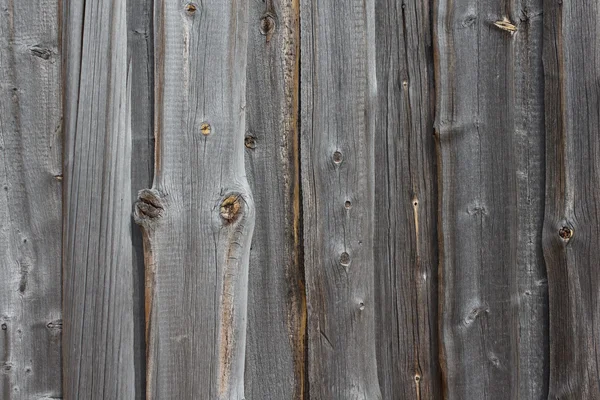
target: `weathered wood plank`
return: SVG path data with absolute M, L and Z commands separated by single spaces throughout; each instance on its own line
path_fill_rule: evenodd
M 438 144 L 440 239 L 440 329 L 445 388 L 444 392 L 448 399 L 545 398 L 547 361 L 544 333 L 547 326 L 544 269 L 540 251 L 541 209 L 543 166 L 541 154 L 543 147 L 541 74 L 539 47 L 540 39 L 539 2 L 454 1 L 440 0 L 435 3 L 434 28 L 437 109 L 436 128 Z
M 133 283 L 131 229 L 131 147 L 129 75 L 127 49 L 126 2 L 89 1 L 63 3 L 64 21 L 63 30 L 65 58 L 65 177 L 63 267 L 64 273 L 63 289 L 64 329 L 63 333 L 64 367 L 63 372 L 65 397 L 71 399 L 135 399 L 133 299 Z
M 512 71 L 511 94 L 506 100 L 512 108 L 513 144 L 513 171 L 516 175 L 516 187 L 510 188 L 516 195 L 516 212 L 512 238 L 516 241 L 516 285 L 511 288 L 512 299 L 516 299 L 518 307 L 517 321 L 511 322 L 517 335 L 516 362 L 517 380 L 515 384 L 518 399 L 546 400 L 548 392 L 549 356 L 548 347 L 548 297 L 546 268 L 543 256 L 541 236 L 544 214 L 545 180 L 545 165 L 544 92 L 542 54 L 543 27 L 542 0 L 521 0 L 510 3 L 510 13 L 518 23 L 518 31 L 514 35 L 512 47 L 509 54 L 509 61 L 515 67 Z M 502 397 L 500 392 L 495 397 Z
M 381 399 L 377 373 L 375 327 L 373 234 L 375 162 L 374 154 L 376 93 L 375 68 L 375 20 L 374 1 L 341 1 L 317 2 L 301 0 L 301 147 L 305 258 L 308 319 L 308 355 L 310 399 Z
M 600 221 L 598 206 L 600 202 L 600 90 L 598 84 L 600 76 L 600 32 L 598 23 L 600 19 L 600 3 L 578 0 L 570 2 L 544 1 L 544 55 L 546 134 L 546 197 L 543 241 L 548 273 L 550 316 L 550 386 L 549 399 L 591 399 L 600 398 L 599 368 L 600 356 L 597 350 L 600 344 L 600 311 L 598 299 L 600 280 L 598 269 L 600 262 L 600 248 L 598 244 Z
M 33 399 L 62 396 L 61 379 L 61 229 L 62 152 L 61 123 L 61 59 L 59 51 L 59 1 L 49 0 L 34 4 L 4 0 L 0 4 L 0 190 L 0 361 L 0 399 Z
M 246 354 L 246 396 L 251 399 L 304 399 L 307 394 L 305 387 L 306 309 L 301 248 L 298 115 L 299 97 L 299 0 L 294 0 L 249 1 L 249 31 L 247 85 L 246 168 L 256 207 L 256 222 L 250 256 L 247 347 Z
M 375 146 L 375 158 L 379 167 L 375 169 L 375 253 L 378 355 L 379 378 L 384 399 L 441 399 L 441 377 L 438 358 L 437 301 L 437 237 L 436 224 L 437 212 L 435 150 L 433 131 L 434 103 L 433 72 L 433 55 L 429 1 L 400 3 L 394 0 L 376 0 L 376 13 L 378 112 Z
M 145 239 L 148 363 L 147 399 L 243 399 L 248 265 L 254 221 L 254 207 L 244 168 L 245 97 L 248 5 L 244 2 L 211 0 L 191 3 L 156 1 L 154 9 L 155 59 L 155 123 L 156 153 L 153 188 L 141 191 L 136 208 L 136 219 L 143 227 Z
M 153 118 L 154 94 L 153 7 L 154 0 L 127 0 L 128 50 L 128 59 L 131 63 L 131 97 L 136 100 L 131 102 L 131 118 L 132 150 L 130 163 L 131 167 L 131 192 L 132 198 L 136 198 L 139 190 L 149 187 L 152 183 L 154 160 L 154 122 Z M 144 279 L 145 269 L 144 264 L 142 231 L 138 225 L 132 223 L 132 241 L 134 249 L 132 263 L 133 267 L 134 295 L 134 343 L 135 351 L 136 395 L 145 400 L 145 387 L 146 383 L 145 374 L 146 353 L 145 332 L 145 302 Z

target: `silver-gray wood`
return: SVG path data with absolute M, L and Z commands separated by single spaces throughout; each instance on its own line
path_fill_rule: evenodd
M 381 399 L 377 367 L 375 331 L 375 296 L 374 291 L 375 265 L 373 252 L 375 177 L 376 160 L 374 151 L 377 92 L 375 64 L 375 12 L 373 0 L 344 2 L 340 1 L 317 2 L 301 0 L 301 162 L 304 233 L 304 249 L 308 318 L 308 368 L 310 399 Z
M 131 67 L 127 57 L 126 2 L 110 2 L 98 0 L 63 3 L 64 95 L 65 172 L 63 258 L 63 384 L 65 399 L 135 399 L 134 282 L 131 233 L 132 226 L 131 167 L 132 144 L 131 121 Z
M 255 216 L 254 206 L 244 166 L 246 60 L 248 29 L 248 4 L 244 2 L 225 2 L 218 0 L 185 3 L 159 0 L 154 3 L 155 107 L 154 130 L 156 142 L 153 188 L 140 191 L 134 217 L 144 230 L 146 284 L 147 399 L 243 399 L 249 255 Z
M 540 61 L 540 2 L 529 1 L 506 4 L 493 1 L 456 1 L 438 0 L 434 6 L 434 53 L 436 89 L 436 118 L 435 127 L 438 150 L 440 337 L 440 358 L 442 365 L 445 397 L 449 399 L 546 398 L 548 362 L 544 333 L 547 329 L 547 302 L 545 270 L 541 253 L 541 204 L 543 196 L 543 124 L 542 73 Z
M 247 123 L 245 142 L 246 169 L 256 208 L 256 221 L 250 255 L 245 387 L 247 399 L 304 399 L 306 395 L 306 307 L 302 258 L 298 113 L 299 109 L 299 73 L 300 51 L 299 0 L 249 1 L 248 48 L 246 98 Z
M 59 1 L 46 1 L 43 7 L 33 7 L 26 2 L 0 1 L 0 398 L 8 400 L 58 398 L 62 396 L 61 373 L 61 337 L 62 323 L 61 300 L 61 252 L 62 130 L 61 61 L 59 39 Z

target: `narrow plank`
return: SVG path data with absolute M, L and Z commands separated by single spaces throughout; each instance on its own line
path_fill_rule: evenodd
M 301 248 L 298 115 L 299 97 L 299 59 L 300 53 L 299 0 L 270 0 L 265 2 L 249 1 L 249 26 L 247 86 L 246 170 L 256 206 L 256 222 L 250 256 L 246 364 L 246 396 L 251 399 L 304 399 L 307 394 L 305 388 L 306 308 Z
M 437 305 L 437 211 L 435 153 L 433 130 L 434 107 L 433 56 L 429 2 L 415 1 L 401 3 L 394 0 L 376 0 L 376 14 L 378 109 L 375 142 L 375 158 L 379 167 L 375 169 L 375 255 L 378 355 L 379 378 L 384 399 L 441 399 L 441 376 L 438 356 Z
M 63 30 L 65 57 L 65 181 L 63 266 L 64 274 L 63 289 L 64 293 L 63 370 L 65 398 L 106 399 L 135 399 L 135 384 L 133 305 L 133 282 L 131 233 L 131 129 L 127 50 L 126 2 L 85 1 L 63 3 L 64 21 Z
M 154 122 L 153 118 L 154 96 L 154 67 L 153 34 L 153 6 L 154 0 L 127 0 L 128 54 L 132 69 L 130 86 L 132 99 L 136 99 L 131 104 L 131 132 L 132 150 L 130 162 L 131 172 L 131 195 L 134 200 L 140 190 L 148 187 L 152 184 L 154 161 Z M 140 399 L 145 399 L 145 387 L 146 383 L 145 374 L 146 352 L 145 333 L 145 308 L 143 239 L 141 230 L 138 225 L 132 224 L 132 241 L 134 250 L 132 261 L 133 270 L 134 332 L 134 352 L 136 392 Z
M 0 125 L 0 376 L 0 398 L 6 400 L 50 398 L 62 397 L 61 378 L 61 238 L 62 143 L 61 136 L 61 58 L 59 48 L 59 1 L 45 0 L 33 7 L 28 3 L 3 0 L 0 4 Z
M 550 316 L 550 384 L 549 399 L 587 399 L 600 398 L 599 368 L 600 356 L 597 350 L 600 344 L 600 311 L 598 297 L 600 282 L 598 267 L 600 260 L 600 249 L 598 245 L 600 218 L 598 207 L 600 203 L 600 115 L 600 90 L 598 86 L 600 71 L 600 40 L 598 24 L 600 16 L 600 5 L 596 2 L 586 2 L 580 0 L 571 2 L 544 2 L 544 53 L 546 136 L 546 197 L 543 241 L 548 273 Z
M 514 36 L 509 61 L 515 66 L 510 89 L 512 94 L 507 100 L 512 103 L 513 133 L 513 171 L 516 175 L 515 189 L 516 201 L 515 229 L 513 237 L 516 241 L 516 273 L 517 285 L 512 287 L 511 292 L 518 305 L 518 320 L 511 322 L 517 335 L 516 363 L 517 379 L 516 385 L 517 399 L 547 400 L 548 391 L 549 361 L 548 334 L 548 290 L 546 269 L 542 248 L 542 231 L 544 215 L 545 175 L 544 82 L 542 59 L 543 23 L 543 0 L 521 0 L 510 3 L 510 13 L 518 23 L 518 31 Z
M 375 183 L 375 160 L 374 156 L 376 95 L 375 68 L 375 20 L 374 1 L 341 1 L 317 2 L 301 0 L 301 159 L 308 324 L 308 356 L 310 399 L 381 399 L 377 373 L 375 329 L 373 230 Z
M 153 187 L 140 192 L 136 208 L 136 220 L 143 227 L 146 271 L 147 333 L 148 358 L 147 365 L 147 399 L 244 399 L 244 368 L 249 254 L 255 216 L 254 206 L 244 167 L 245 95 L 248 24 L 247 2 L 208 1 L 187 3 L 155 0 L 154 14 L 155 54 L 155 123 L 156 153 Z
M 543 166 L 541 153 L 543 149 L 541 69 L 540 60 L 540 2 L 509 2 L 461 0 L 455 1 L 440 0 L 435 3 L 434 33 L 437 107 L 435 128 L 438 145 L 438 163 L 440 251 L 440 337 L 445 396 L 449 399 L 545 398 L 547 389 L 546 376 L 548 365 L 544 335 L 547 327 L 546 284 L 540 243 Z

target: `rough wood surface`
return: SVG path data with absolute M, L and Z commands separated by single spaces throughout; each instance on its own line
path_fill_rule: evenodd
M 248 265 L 255 214 L 244 166 L 245 99 L 248 6 L 245 2 L 213 0 L 187 4 L 158 0 L 154 4 L 155 66 L 155 127 L 156 147 L 153 189 L 141 190 L 136 207 L 136 220 L 143 226 L 145 236 L 147 324 L 147 399 L 243 399 Z
M 441 399 L 441 379 L 438 356 L 437 321 L 437 237 L 436 226 L 437 212 L 435 150 L 433 134 L 434 101 L 433 74 L 433 58 L 429 2 L 418 1 L 402 3 L 392 0 L 376 0 L 376 23 L 378 107 L 375 146 L 375 157 L 378 166 L 375 170 L 375 255 L 378 357 L 379 378 L 384 399 Z
M 306 308 L 301 248 L 298 116 L 299 97 L 299 1 L 295 0 L 249 1 L 249 28 L 247 89 L 246 168 L 256 207 L 256 222 L 250 256 L 247 347 L 246 354 L 246 396 L 250 399 L 304 399 L 307 394 L 305 387 Z
M 600 7 L 598 3 L 578 0 L 571 2 L 544 2 L 544 60 L 546 127 L 546 197 L 543 242 L 548 275 L 550 314 L 550 386 L 549 399 L 600 399 L 599 373 L 600 313 L 598 298 L 600 283 L 598 268 L 600 261 L 599 231 L 600 177 L 600 90 L 598 84 L 600 72 L 600 41 L 599 32 Z
M 301 0 L 301 147 L 306 285 L 308 317 L 308 359 L 310 399 L 381 399 L 377 373 L 375 326 L 373 233 L 375 182 L 375 160 L 374 156 L 376 97 L 375 64 L 375 18 L 374 1 L 353 1 L 349 3 L 340 1 L 320 2 Z
M 58 398 L 62 396 L 61 379 L 61 232 L 62 148 L 61 125 L 61 59 L 59 51 L 59 1 L 48 0 L 33 8 L 28 2 L 0 1 L 0 261 L 0 397 L 4 400 Z
M 438 0 L 434 8 L 434 29 L 436 84 L 436 132 L 438 144 L 440 247 L 440 334 L 445 396 L 449 399 L 533 398 L 541 399 L 546 397 L 547 355 L 544 333 L 547 328 L 546 284 L 541 251 L 541 204 L 543 180 L 543 149 L 541 69 L 540 64 L 540 2 L 453 1 Z
M 65 51 L 65 176 L 63 258 L 63 301 L 64 319 L 63 342 L 63 380 L 65 397 L 69 399 L 135 399 L 135 385 L 133 299 L 134 284 L 133 280 L 131 230 L 131 149 L 129 68 L 127 60 L 126 2 L 90 0 L 83 2 L 64 2 L 63 44 Z
M 154 160 L 154 131 L 153 127 L 154 87 L 153 6 L 154 0 L 127 0 L 128 48 L 128 58 L 131 64 L 131 97 L 136 100 L 131 102 L 131 132 L 132 150 L 130 163 L 131 167 L 131 195 L 134 200 L 139 190 L 150 187 L 152 183 Z M 145 362 L 146 358 L 145 327 L 145 308 L 143 239 L 140 227 L 136 224 L 132 224 L 131 236 L 134 249 L 132 261 L 134 285 L 134 343 L 135 351 L 136 395 L 145 400 Z

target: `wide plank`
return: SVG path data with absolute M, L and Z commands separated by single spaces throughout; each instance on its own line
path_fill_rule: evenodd
M 310 399 L 381 399 L 377 370 L 375 327 L 375 295 L 374 290 L 375 266 L 373 250 L 374 226 L 375 167 L 374 151 L 377 92 L 375 69 L 375 17 L 374 0 L 316 2 L 301 0 L 301 165 L 304 229 L 304 246 L 308 319 L 308 368 Z
M 65 188 L 64 197 L 63 292 L 64 325 L 63 334 L 63 374 L 65 399 L 136 399 L 134 354 L 135 348 L 133 310 L 134 275 L 132 259 L 131 226 L 132 199 L 131 194 L 131 129 L 130 68 L 127 58 L 126 3 L 90 0 L 83 2 L 64 2 L 63 48 L 65 52 Z
M 436 97 L 436 137 L 438 145 L 438 168 L 440 275 L 440 344 L 445 396 L 449 399 L 491 399 L 546 398 L 548 362 L 545 337 L 547 327 L 546 282 L 541 249 L 541 224 L 543 189 L 543 121 L 540 54 L 540 1 L 509 2 L 462 0 L 438 0 L 434 7 L 434 26 Z
M 248 6 L 246 2 L 212 0 L 184 3 L 160 0 L 154 2 L 155 106 L 155 130 L 156 146 L 153 186 L 140 192 L 135 215 L 144 232 L 146 281 L 147 399 L 243 399 L 249 252 L 255 217 L 254 205 L 246 177 L 244 162 L 246 60 L 248 29 Z
M 61 241 L 62 141 L 61 112 L 62 108 L 59 0 L 47 0 L 34 5 L 30 2 L 0 1 L 0 266 L 0 395 L 3 400 L 58 398 L 62 397 L 61 372 L 61 335 L 62 323 L 61 300 Z

